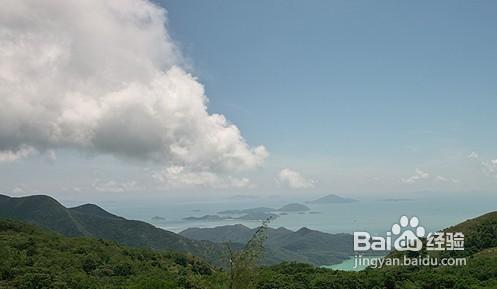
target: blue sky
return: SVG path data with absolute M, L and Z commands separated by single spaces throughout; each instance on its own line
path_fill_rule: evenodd
M 332 193 L 359 195 L 374 192 L 393 194 L 427 190 L 459 192 L 477 191 L 496 192 L 497 186 L 497 146 L 496 128 L 497 124 L 497 22 L 496 1 L 244 1 L 156 0 L 167 12 L 167 31 L 182 54 L 182 65 L 203 84 L 208 98 L 208 112 L 222 114 L 239 128 L 243 137 L 250 146 L 264 145 L 269 154 L 261 167 L 222 178 L 222 189 L 203 186 L 184 190 L 207 196 L 238 194 L 311 194 Z M 85 152 L 85 148 L 56 144 L 53 149 L 57 160 L 43 161 L 52 148 L 37 148 L 42 154 L 32 158 L 0 165 L 0 170 L 6 176 L 2 190 L 23 193 L 72 190 L 71 197 L 79 196 L 78 187 L 95 194 L 96 182 L 123 184 L 121 189 L 111 191 L 125 195 L 126 182 L 147 183 L 147 174 L 164 164 L 135 161 L 114 153 Z M 137 184 L 130 193 L 156 191 L 155 195 L 175 195 L 179 189 L 145 188 Z M 46 181 L 22 179 L 23 172 L 41 171 Z M 226 186 L 226 180 L 244 181 L 244 177 L 250 179 L 251 186 Z M 218 181 L 218 170 L 212 175 L 192 171 L 189 176 L 200 176 Z M 64 180 L 52 181 L 62 173 Z M 218 163 L 208 168 L 217 170 Z
M 496 131 L 497 81 L 497 18 L 493 16 L 497 4 L 492 1 L 429 1 L 413 3 L 405 1 L 161 1 L 169 10 L 169 22 L 173 37 L 180 43 L 206 87 L 211 111 L 221 111 L 240 127 L 249 141 L 266 144 L 274 157 L 280 159 L 306 159 L 317 162 L 322 159 L 338 160 L 344 166 L 379 166 L 391 171 L 402 170 L 407 173 L 417 167 L 432 166 L 438 170 L 458 174 L 460 159 L 473 151 L 488 158 L 495 158 L 497 144 Z
M 495 111 L 496 103 L 497 47 L 495 5 L 492 1 L 469 2 L 461 1 L 428 1 L 414 5 L 407 1 L 247 1 L 161 1 L 169 11 L 170 31 L 192 61 L 195 71 L 206 86 L 211 111 L 220 111 L 240 127 L 249 141 L 266 144 L 276 154 L 298 154 L 302 156 L 321 154 L 375 159 L 395 156 L 409 158 L 404 149 L 411 146 L 419 146 L 428 157 L 443 146 L 450 145 L 492 153 L 497 144 L 497 138 L 491 136 L 497 122 Z

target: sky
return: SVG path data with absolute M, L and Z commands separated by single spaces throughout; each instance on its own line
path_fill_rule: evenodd
M 331 193 L 347 196 L 372 197 L 387 195 L 402 198 L 415 192 L 449 192 L 455 195 L 467 195 L 474 192 L 497 193 L 497 32 L 496 3 L 492 1 L 352 1 L 230 1 L 130 0 L 116 1 L 8 0 L 0 15 L 0 191 L 9 195 L 47 194 L 70 200 L 161 198 L 213 199 L 240 195 L 261 196 L 313 196 Z

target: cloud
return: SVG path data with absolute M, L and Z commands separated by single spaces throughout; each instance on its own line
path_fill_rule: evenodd
M 481 160 L 480 162 L 480 158 L 479 155 L 475 152 L 473 152 L 467 156 L 470 159 L 477 160 L 481 166 L 483 173 L 484 173 L 489 176 L 496 177 L 497 179 L 497 159 L 493 160 Z
M 434 180 L 439 182 L 456 184 L 460 183 L 460 180 L 453 178 L 439 175 L 433 176 L 429 173 L 422 170 L 418 168 L 417 167 L 415 171 L 416 172 L 414 175 L 407 178 L 403 178 L 402 177 L 401 182 L 408 184 L 413 184 L 423 180 Z
M 23 158 L 25 158 L 34 154 L 36 154 L 36 150 L 33 147 L 21 145 L 17 150 L 0 150 L 0 163 L 3 162 L 13 162 Z
M 493 160 L 485 161 L 480 162 L 482 166 L 485 173 L 489 175 L 497 178 L 497 159 Z
M 28 156 L 26 148 L 43 152 L 60 148 L 76 149 L 93 154 L 108 154 L 124 159 L 155 161 L 170 166 L 183 166 L 203 170 L 225 171 L 257 168 L 269 154 L 264 146 L 250 147 L 237 127 L 220 114 L 210 114 L 207 109 L 208 99 L 205 94 L 203 85 L 190 73 L 186 71 L 182 56 L 167 30 L 166 11 L 146 0 L 5 0 L 0 11 L 0 120 L 0 160 L 14 160 Z
M 470 159 L 479 159 L 479 155 L 475 152 L 471 152 L 467 157 Z
M 407 178 L 403 178 L 401 181 L 404 183 L 411 184 L 413 184 L 421 180 L 422 180 L 430 178 L 430 174 L 421 170 L 421 169 L 416 168 L 415 175 L 411 176 Z
M 450 180 L 447 178 L 442 176 L 438 176 L 437 175 L 436 180 L 444 182 L 448 182 Z
M 18 196 L 28 194 L 41 194 L 40 190 L 37 189 L 22 183 L 13 188 L 11 192 L 13 193 L 11 194 Z
M 14 195 L 18 195 L 23 194 L 25 193 L 24 189 L 23 189 L 19 187 L 15 187 L 12 191 Z
M 298 189 L 313 188 L 315 184 L 316 183 L 312 180 L 304 178 L 299 172 L 286 168 L 281 170 L 278 174 L 277 178 L 277 182 L 286 186 L 293 189 Z
M 193 187 L 197 186 L 213 188 L 244 188 L 253 187 L 253 185 L 248 178 L 238 178 L 231 176 L 224 176 L 208 171 L 193 171 L 181 166 L 171 166 L 153 173 L 152 177 L 164 185 L 171 187 Z
M 450 178 L 442 176 L 438 176 L 434 179 L 441 182 L 452 183 L 456 184 L 460 183 L 460 180 L 454 178 Z
M 100 192 L 108 192 L 115 193 L 132 191 L 137 189 L 137 183 L 134 181 L 121 182 L 113 180 L 107 181 L 96 180 L 92 187 L 97 191 Z M 78 190 L 75 189 L 75 191 L 81 191 L 81 189 L 77 188 Z

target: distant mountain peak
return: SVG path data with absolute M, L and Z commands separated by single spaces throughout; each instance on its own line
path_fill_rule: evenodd
M 304 227 L 300 228 L 300 229 L 296 231 L 296 233 L 301 234 L 306 234 L 313 231 L 313 230 L 310 229 L 306 227 Z
M 339 196 L 335 194 L 329 194 L 325 196 L 309 202 L 307 203 L 316 204 L 322 204 L 341 203 L 348 203 L 357 202 L 357 200 L 351 198 L 347 198 Z
M 93 215 L 106 218 L 114 218 L 125 219 L 123 218 L 118 216 L 111 213 L 110 213 L 97 205 L 89 203 L 75 207 L 71 208 L 69 208 L 69 210 L 85 214 Z

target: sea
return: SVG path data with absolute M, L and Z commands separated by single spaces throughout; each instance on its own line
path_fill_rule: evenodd
M 111 212 L 129 219 L 136 219 L 151 223 L 158 227 L 178 233 L 190 227 L 208 228 L 225 225 L 240 224 L 253 228 L 261 225 L 261 221 L 246 221 L 231 219 L 216 221 L 185 221 L 184 218 L 194 216 L 214 215 L 223 210 L 245 209 L 259 207 L 265 207 L 278 208 L 289 203 L 301 203 L 309 207 L 311 211 L 289 213 L 272 220 L 269 226 L 274 228 L 283 227 L 293 230 L 297 230 L 303 227 L 328 233 L 352 233 L 356 231 L 364 231 L 377 235 L 384 235 L 391 230 L 392 225 L 398 222 L 401 216 L 417 216 L 421 225 L 429 232 L 434 232 L 497 209 L 497 194 L 466 194 L 462 195 L 440 194 L 433 196 L 422 194 L 412 198 L 392 199 L 368 199 L 350 203 L 314 204 L 291 200 L 259 199 L 237 200 L 228 199 L 196 202 L 134 202 L 129 204 L 121 203 L 114 203 L 103 207 Z M 350 260 L 329 267 L 340 270 L 351 270 L 354 263 L 352 256 Z

